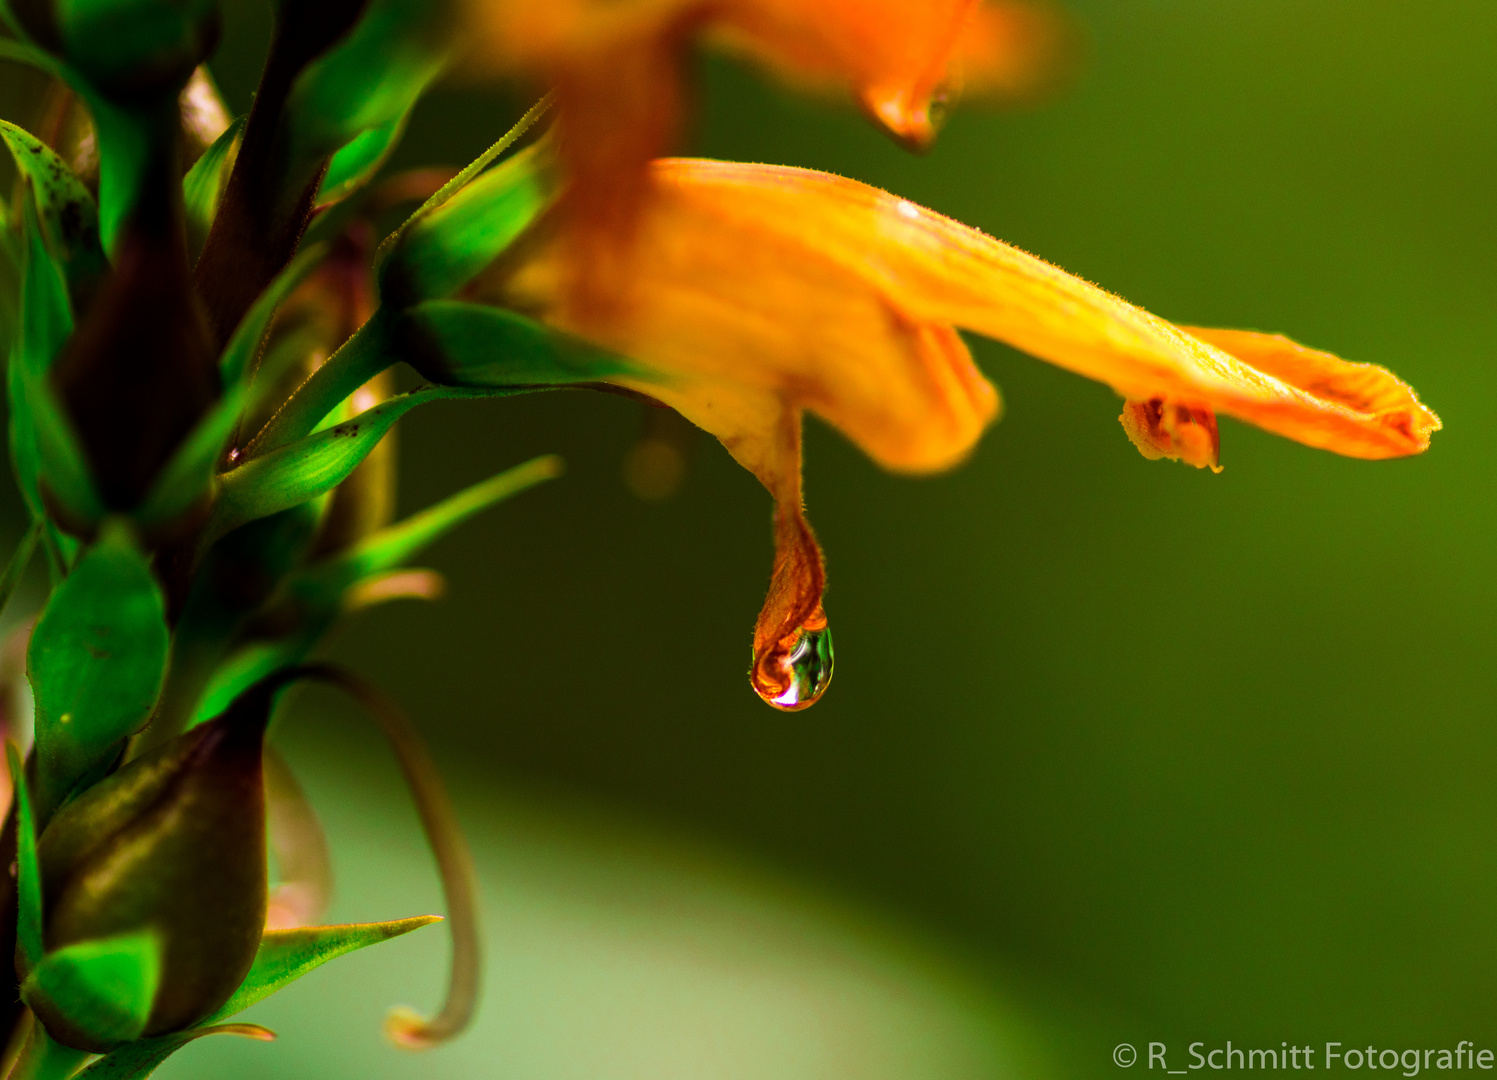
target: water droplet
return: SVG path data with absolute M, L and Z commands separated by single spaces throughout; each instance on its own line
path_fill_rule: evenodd
M 784 711 L 797 711 L 813 705 L 822 695 L 831 681 L 834 665 L 834 655 L 831 633 L 824 616 L 815 623 L 805 626 L 793 636 L 782 641 L 773 654 L 757 665 L 753 681 L 755 690 L 767 704 Z M 772 680 L 764 677 L 769 671 L 775 676 Z

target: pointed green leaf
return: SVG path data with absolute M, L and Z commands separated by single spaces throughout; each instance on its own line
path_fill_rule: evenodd
M 419 215 L 389 250 L 381 266 L 381 291 L 384 302 L 399 309 L 429 299 L 450 297 L 503 252 L 551 203 L 557 191 L 548 147 L 539 142 L 473 180 L 435 208 Z
M 22 175 L 28 180 L 47 242 L 65 268 L 68 281 L 74 288 L 96 280 L 106 267 L 98 226 L 98 211 L 92 195 L 64 161 L 48 146 L 15 124 L 0 119 L 0 140 L 4 141 Z
M 18 354 L 13 354 L 6 375 L 7 400 L 10 419 L 8 434 L 11 463 L 17 484 L 28 509 L 34 518 L 41 519 L 45 513 L 39 490 L 40 460 L 35 426 L 27 400 L 26 374 L 23 362 Z
M 211 227 L 227 180 L 232 152 L 237 144 L 246 119 L 240 116 L 206 149 L 183 178 L 183 195 L 188 226 L 194 236 L 204 239 Z
M 72 307 L 61 269 L 45 243 L 34 200 L 27 198 L 22 207 L 26 241 L 26 255 L 22 279 L 19 345 L 13 356 L 7 383 L 12 413 L 10 436 L 18 484 L 34 516 L 46 512 L 40 494 L 40 479 L 45 473 L 50 491 L 67 513 L 81 523 L 92 524 L 103 511 L 75 434 L 46 383 L 46 373 L 73 328 Z
M 0 578 L 0 614 L 3 612 L 26 570 L 44 529 L 44 519 L 35 518 L 17 547 Z
M 169 141 L 179 137 L 180 117 L 174 98 L 157 103 L 120 104 L 100 94 L 80 79 L 74 86 L 85 99 L 94 122 L 100 162 L 99 195 L 99 232 L 106 255 L 114 256 L 122 226 L 136 203 L 141 185 L 159 152 L 164 152 Z
M 290 637 L 254 642 L 237 651 L 215 670 L 194 711 L 189 727 L 220 715 L 242 693 L 261 679 L 304 660 L 332 623 L 329 619 L 308 622 Z
M 245 385 L 232 385 L 192 430 L 154 481 L 146 498 L 132 515 L 146 529 L 176 520 L 209 495 L 214 483 L 217 466 L 238 426 L 250 390 Z
M 248 452 L 252 458 L 288 445 L 311 433 L 348 398 L 372 378 L 397 363 L 399 358 L 393 353 L 389 337 L 390 323 L 382 308 L 361 326 L 298 388 L 249 445 Z
M 308 927 L 267 931 L 250 971 L 240 988 L 221 1009 L 205 1020 L 204 1024 L 217 1023 L 242 1011 L 330 960 L 354 951 L 389 940 L 441 920 L 439 916 L 428 915 L 387 922 Z
M 41 480 L 57 504 L 72 522 L 86 528 L 98 524 L 106 512 L 71 420 L 64 412 L 45 377 L 27 373 L 23 369 L 21 376 L 26 407 L 34 427 L 34 437 Z
M 25 979 L 21 989 L 23 999 L 49 1023 L 55 1024 L 59 1019 L 101 1044 L 129 1042 L 141 1036 L 149 1017 L 161 976 L 161 949 L 154 931 L 141 932 L 77 943 L 46 954 Z
M 242 319 L 225 348 L 220 361 L 221 376 L 224 386 L 233 386 L 247 379 L 263 338 L 278 307 L 321 261 L 327 251 L 326 244 L 315 244 L 305 249 L 273 280 Z
M 41 880 L 37 849 L 37 833 L 29 789 L 19 752 L 14 743 L 6 742 L 7 762 L 16 800 L 17 814 L 17 878 L 18 900 L 17 941 L 22 960 L 28 972 L 39 963 L 44 953 Z
M 442 10 L 427 0 L 371 0 L 359 21 L 338 44 L 310 64 L 297 78 L 288 103 L 293 158 L 312 162 L 332 154 L 363 133 L 389 125 L 405 115 L 444 65 L 446 49 Z
M 329 605 L 337 605 L 345 588 L 371 576 L 397 568 L 434 541 L 483 510 L 544 481 L 560 476 L 563 470 L 561 458 L 547 454 L 492 477 L 368 537 L 348 551 L 305 570 L 288 581 L 288 587 L 299 594 L 313 594 Z
M 453 398 L 487 396 L 494 391 L 427 387 L 389 400 L 353 418 L 255 458 L 223 475 L 211 533 L 219 536 L 248 522 L 293 507 L 325 493 L 343 481 L 405 413 L 424 402 Z
M 421 304 L 405 312 L 396 323 L 395 339 L 405 348 L 402 357 L 426 378 L 443 385 L 477 388 L 535 388 L 597 382 L 611 377 L 642 373 L 640 365 L 589 343 L 550 329 L 515 312 L 478 304 L 440 300 Z
M 348 142 L 333 155 L 323 179 L 316 201 L 322 207 L 341 201 L 372 179 L 388 158 L 404 133 L 410 114 L 409 109 L 398 117 L 379 126 L 366 129 Z
M 7 38 L 0 40 L 0 59 L 26 65 L 58 78 L 62 78 L 62 69 L 53 57 L 21 40 Z M 21 38 L 21 32 L 11 18 L 8 5 L 0 3 L 0 16 L 16 38 Z
M 49 600 L 34 631 L 28 653 L 28 673 L 36 703 L 37 796 L 46 814 L 79 782 L 92 777 L 112 761 L 123 741 L 147 720 L 161 690 L 169 645 L 164 600 L 148 563 L 121 522 L 107 521 L 97 542 L 87 550 Z
M 23 199 L 22 209 L 25 237 L 25 253 L 21 289 L 21 325 L 19 354 L 25 369 L 32 374 L 40 374 L 49 369 L 62 345 L 73 330 L 73 311 L 63 272 L 46 243 L 34 199 Z
M 75 1080 L 143 1080 L 150 1075 L 173 1053 L 189 1043 L 201 1037 L 220 1034 L 235 1035 L 262 1041 L 272 1041 L 276 1034 L 266 1028 L 252 1024 L 229 1024 L 209 1027 L 198 1027 L 171 1034 L 129 1043 L 96 1060 L 76 1076 Z
M 389 250 L 411 229 L 469 184 L 505 151 L 526 134 L 546 113 L 554 101 L 554 93 L 549 93 L 521 117 L 512 128 L 430 197 L 382 242 L 376 252 L 376 266 L 381 265 Z

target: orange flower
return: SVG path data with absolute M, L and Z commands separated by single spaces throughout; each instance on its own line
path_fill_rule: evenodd
M 941 107 L 963 82 L 990 95 L 1017 98 L 1036 91 L 1056 68 L 1064 26 L 1050 10 L 1018 0 L 674 0 L 470 0 L 474 63 L 539 79 L 555 89 L 560 117 L 562 155 L 573 182 L 569 195 L 571 217 L 591 251 L 589 275 L 596 300 L 611 287 L 610 267 L 597 265 L 600 240 L 609 255 L 618 255 L 644 194 L 648 161 L 670 149 L 683 109 L 683 59 L 695 39 L 704 34 L 797 80 L 849 88 L 872 117 L 908 146 L 923 147 L 934 137 Z
M 648 364 L 649 374 L 612 380 L 665 402 L 716 437 L 775 496 L 777 553 L 771 588 L 756 629 L 753 684 L 763 698 L 783 708 L 804 707 L 824 688 L 830 660 L 821 601 L 824 578 L 820 551 L 802 513 L 799 427 L 805 408 L 822 416 L 889 470 L 940 471 L 964 459 L 998 411 L 997 393 L 976 369 L 955 327 L 970 329 L 1112 386 L 1126 401 L 1122 425 L 1146 456 L 1179 458 L 1198 466 L 1217 466 L 1217 411 L 1319 448 L 1365 459 L 1421 453 L 1441 423 L 1408 386 L 1380 366 L 1350 363 L 1270 334 L 1179 328 L 1011 246 L 907 201 L 851 180 L 803 169 L 694 160 L 664 160 L 651 168 L 652 189 L 628 260 L 624 301 L 606 314 L 576 304 L 565 286 L 570 249 L 553 228 L 539 227 L 471 287 L 471 297 L 516 309 Z

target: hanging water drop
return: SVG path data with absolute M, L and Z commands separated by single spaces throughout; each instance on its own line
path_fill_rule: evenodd
M 797 711 L 813 705 L 822 695 L 831 681 L 834 665 L 834 655 L 831 633 L 825 617 L 818 612 L 818 617 L 808 622 L 795 633 L 782 640 L 769 655 L 756 662 L 752 681 L 756 692 L 767 704 L 784 711 Z

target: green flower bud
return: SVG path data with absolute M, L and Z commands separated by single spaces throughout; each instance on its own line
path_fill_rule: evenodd
M 142 1034 L 149 1036 L 183 1029 L 215 1011 L 235 992 L 249 970 L 262 936 L 268 902 L 262 767 L 263 737 L 277 690 L 293 675 L 281 674 L 254 685 L 217 719 L 203 724 L 130 763 L 62 808 L 42 833 L 38 848 L 42 879 L 44 942 L 47 954 L 82 943 L 149 935 L 160 949 L 159 978 Z M 31 980 L 22 988 L 28 1002 L 55 1041 L 100 1053 L 121 1040 L 107 1031 L 88 1030 Z

